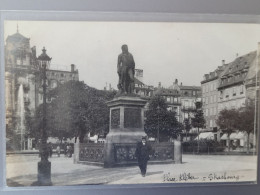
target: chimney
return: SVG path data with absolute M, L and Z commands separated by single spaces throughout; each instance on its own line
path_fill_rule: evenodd
M 73 64 L 71 64 L 71 72 L 74 72 L 75 70 L 75 65 Z
M 225 65 L 225 60 L 222 60 L 222 65 Z
M 158 83 L 158 88 L 161 88 L 161 82 Z
M 182 86 L 182 81 L 180 85 Z
M 178 84 L 178 79 L 175 79 L 175 84 L 179 85 Z
M 111 87 L 111 83 L 109 83 L 109 90 L 110 92 L 112 88 Z

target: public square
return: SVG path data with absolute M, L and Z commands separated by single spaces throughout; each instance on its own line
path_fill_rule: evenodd
M 252 182 L 256 181 L 257 156 L 221 155 L 183 155 L 183 164 L 148 164 L 146 177 L 141 177 L 139 168 L 137 166 L 110 168 L 106 168 L 81 164 L 73 164 L 73 158 L 67 158 L 62 155 L 60 158 L 55 155 L 53 157 L 48 159 L 51 161 L 51 167 L 52 175 L 51 177 L 53 186 L 95 184 L 127 184 L 160 183 L 179 183 L 184 182 L 188 183 L 205 182 Z M 37 181 L 37 164 L 40 160 L 38 155 L 7 155 L 6 160 L 6 170 L 7 186 L 30 186 L 33 182 Z

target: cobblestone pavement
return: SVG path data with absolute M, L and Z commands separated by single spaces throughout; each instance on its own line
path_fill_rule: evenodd
M 148 165 L 147 173 L 146 177 L 142 177 L 140 174 L 139 168 L 135 166 L 131 167 L 109 168 L 106 169 L 102 167 L 78 164 L 73 164 L 73 159 L 69 158 L 53 156 L 50 160 L 51 161 L 52 183 L 57 186 L 62 185 L 106 184 L 130 184 L 153 183 L 182 183 L 213 182 L 235 182 L 250 181 L 252 182 L 256 180 L 257 156 L 238 156 L 216 155 L 183 155 L 183 164 L 172 164 Z M 6 171 L 7 185 L 10 186 L 29 186 L 37 180 L 37 164 L 41 159 L 36 155 L 7 155 L 6 160 L 7 167 Z

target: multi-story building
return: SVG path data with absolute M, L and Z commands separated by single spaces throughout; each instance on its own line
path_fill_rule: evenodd
M 239 108 L 245 105 L 247 97 L 245 81 L 247 80 L 247 76 L 249 76 L 248 72 L 254 71 L 256 70 L 252 67 L 256 67 L 256 50 L 245 55 L 238 57 L 232 62 L 231 62 L 225 70 L 220 78 L 220 83 L 218 89 L 219 93 L 218 106 L 218 110 L 220 111 L 225 108 L 228 109 L 235 108 Z M 254 70 L 251 69 L 253 68 Z
M 190 118 L 193 116 L 192 114 L 195 109 L 195 104 L 197 101 L 201 101 L 201 88 L 198 86 L 185 86 L 181 84 L 178 83 L 178 79 L 175 79 L 175 82 L 171 86 L 167 88 L 163 88 L 160 82 L 158 87 L 153 94 L 162 96 L 165 98 L 167 105 L 168 103 L 169 110 L 172 110 L 176 112 L 176 114 L 178 121 L 182 123 L 183 122 L 185 118 Z
M 180 93 L 180 89 L 178 86 L 178 85 L 171 86 L 170 88 L 166 88 L 162 87 L 160 81 L 159 84 L 157 88 L 155 89 L 154 94 L 155 95 L 162 96 L 165 100 L 168 106 L 168 110 L 170 110 L 176 112 L 176 117 L 179 122 L 181 122 L 181 102 L 180 98 L 181 94 Z
M 237 109 L 243 107 L 247 102 L 249 100 L 253 101 L 256 100 L 257 94 L 257 90 L 259 90 L 259 80 L 256 73 L 257 67 L 259 67 L 259 64 L 257 64 L 257 52 L 253 51 L 245 55 L 234 58 L 236 59 L 228 64 L 224 64 L 214 71 L 209 74 L 204 74 L 204 79 L 201 83 L 202 85 L 202 89 L 203 107 L 205 115 L 207 129 L 212 130 L 218 128 L 215 122 L 217 118 L 220 111 L 224 109 Z M 246 146 L 247 137 L 246 133 L 237 131 L 230 135 L 231 142 L 240 147 Z M 221 130 L 218 130 L 218 135 L 221 135 L 218 140 L 222 140 L 224 144 L 227 144 L 227 135 L 221 133 Z M 253 142 L 251 138 L 250 140 L 251 144 Z M 253 137 L 253 134 L 249 136 Z
M 181 96 L 181 106 L 182 104 L 181 111 L 181 121 L 184 121 L 185 119 L 189 119 L 194 116 L 193 115 L 193 114 L 196 108 L 196 102 L 200 102 L 202 101 L 201 94 L 201 87 L 199 86 L 183 86 L 181 82 L 180 88 Z
M 15 141 L 19 143 L 21 149 L 29 149 L 32 147 L 32 143 L 26 136 L 28 128 L 25 120 L 26 116 L 33 116 L 36 108 L 42 103 L 42 83 L 37 77 L 35 66 L 37 60 L 36 53 L 36 47 L 30 47 L 30 39 L 23 36 L 17 31 L 17 33 L 7 37 L 5 45 L 5 94 L 6 116 L 6 120 L 7 134 L 16 135 L 21 139 Z M 75 65 L 71 65 L 71 71 L 65 71 L 49 69 L 46 74 L 47 74 L 48 89 L 53 88 L 60 84 L 70 80 L 79 80 L 78 72 L 75 68 Z
M 218 90 L 219 84 L 219 79 L 227 66 L 229 65 L 225 64 L 225 63 L 224 59 L 221 66 L 220 66 L 214 71 L 204 75 L 204 79 L 201 83 L 202 93 L 202 103 L 204 115 L 206 122 L 206 129 L 211 131 L 217 127 L 215 120 L 216 120 L 218 113 L 218 104 L 219 94 Z

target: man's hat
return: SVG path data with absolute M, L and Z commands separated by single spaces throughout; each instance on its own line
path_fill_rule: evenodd
M 142 140 L 146 140 L 146 136 L 142 136 Z

